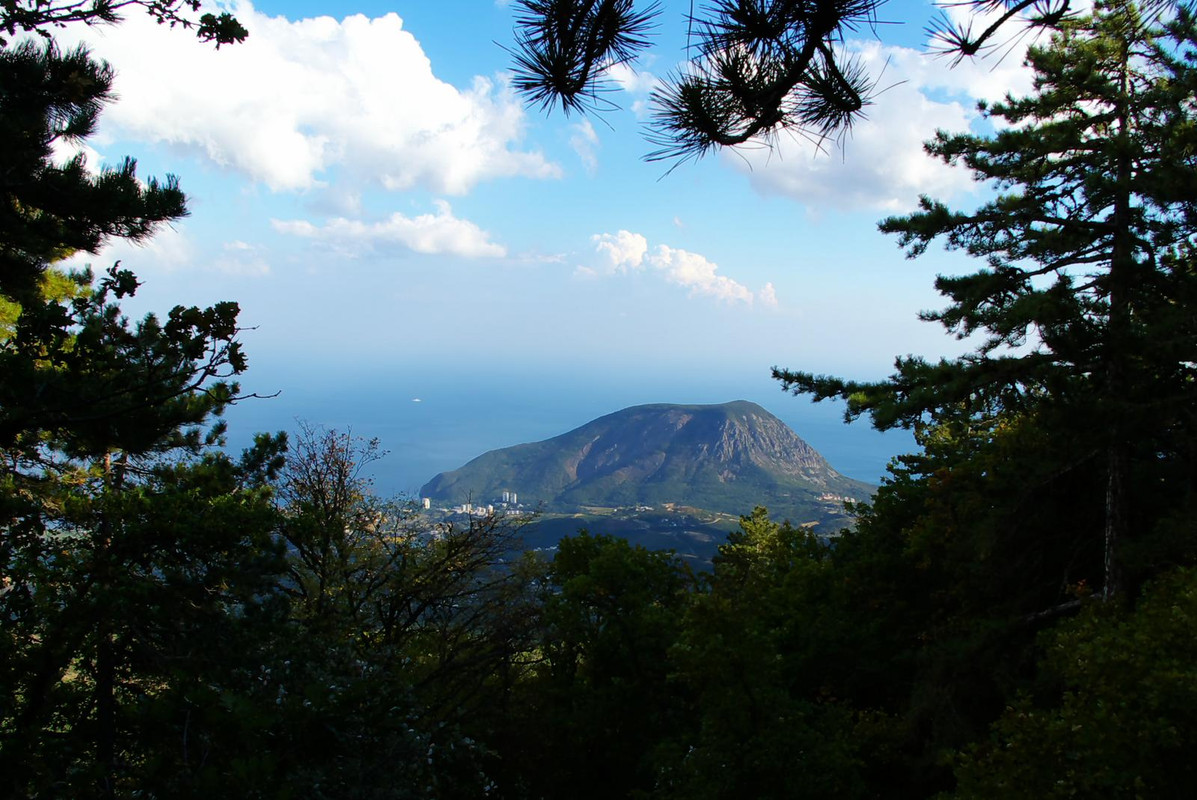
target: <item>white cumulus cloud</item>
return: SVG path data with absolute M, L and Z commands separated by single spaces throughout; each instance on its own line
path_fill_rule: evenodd
M 753 304 L 754 294 L 742 284 L 718 272 L 719 266 L 702 255 L 662 244 L 650 249 L 647 239 L 641 234 L 621 230 L 614 234 L 608 233 L 592 235 L 591 240 L 599 257 L 599 265 L 577 267 L 575 274 L 580 277 L 592 278 L 625 274 L 631 271 L 650 270 L 662 276 L 667 282 L 690 290 L 691 295 L 709 296 L 724 302 Z M 767 306 L 776 306 L 777 299 L 771 282 L 763 288 L 758 298 Z
M 190 150 L 277 190 L 305 190 L 329 181 L 335 169 L 340 178 L 400 189 L 419 186 L 441 194 L 463 194 L 480 181 L 509 176 L 557 177 L 561 170 L 541 153 L 518 148 L 526 115 L 503 82 L 479 76 L 463 89 L 439 80 L 420 44 L 395 13 L 372 19 L 358 14 L 338 21 L 329 17 L 292 21 L 259 13 L 246 1 L 232 9 L 252 33 L 244 43 L 214 51 L 191 36 L 156 25 L 147 14 L 132 13 L 118 26 L 69 29 L 117 67 L 116 91 L 120 100 L 107 110 L 103 122 L 115 134 L 165 143 Z
M 778 305 L 778 301 L 773 283 L 769 282 L 757 293 L 757 298 L 762 305 L 769 308 L 776 308 Z
M 454 255 L 469 258 L 503 257 L 507 254 L 504 247 L 491 241 L 488 233 L 472 222 L 455 217 L 449 204 L 444 201 L 436 201 L 436 214 L 423 214 L 412 217 L 396 212 L 385 220 L 373 223 L 339 217 L 319 226 L 305 220 L 272 220 L 273 227 L 279 232 L 323 241 L 350 250 L 368 248 L 384 250 L 397 247 L 425 254 Z
M 604 271 L 608 274 L 626 273 L 630 269 L 638 269 L 642 264 L 648 249 L 647 239 L 642 235 L 623 230 L 615 234 L 606 233 L 593 235 L 591 239 L 604 262 Z
M 626 63 L 621 62 L 610 66 L 606 71 L 606 75 L 618 85 L 621 89 L 630 93 L 645 95 L 650 94 L 660 83 L 659 79 L 651 72 L 644 70 L 638 70 Z
M 615 83 L 618 88 L 627 93 L 633 98 L 631 106 L 632 112 L 641 119 L 647 118 L 651 109 L 648 100 L 652 92 L 660 86 L 661 82 L 659 78 L 651 72 L 643 69 L 637 69 L 626 63 L 619 63 L 611 66 L 606 70 L 606 76 Z
M 695 294 L 709 295 L 725 302 L 752 302 L 753 295 L 746 287 L 725 276 L 717 274 L 718 266 L 701 255 L 683 250 L 671 248 L 665 245 L 659 245 L 647 259 L 650 265 L 661 271 L 669 282 L 688 288 Z

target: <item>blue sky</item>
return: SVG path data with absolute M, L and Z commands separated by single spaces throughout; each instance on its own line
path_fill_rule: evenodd
M 656 46 L 631 69 L 612 75 L 614 111 L 592 119 L 524 109 L 506 86 L 513 9 L 495 0 L 391 0 L 387 2 L 259 2 L 230 4 L 251 35 L 245 44 L 215 50 L 133 13 L 118 27 L 66 31 L 61 40 L 81 39 L 116 68 L 118 95 L 89 144 L 96 165 L 135 155 L 141 176 L 178 174 L 192 214 L 139 249 L 118 244 L 90 261 L 98 266 L 118 258 L 145 281 L 135 309 L 239 300 L 252 367 L 244 386 L 259 393 L 284 392 L 271 415 L 304 415 L 297 398 L 352 385 L 369 394 L 373 376 L 395 404 L 420 399 L 422 379 L 524 395 L 529 384 L 615 389 L 611 402 L 691 402 L 724 393 L 752 398 L 776 390 L 767 376 L 772 365 L 867 378 L 884 376 L 898 353 L 954 353 L 963 347 L 915 315 L 940 304 L 931 287 L 935 275 L 969 268 L 958 256 L 936 252 L 912 263 L 875 227 L 880 218 L 912 208 L 921 192 L 967 207 L 978 199 L 966 173 L 927 160 L 919 145 L 937 129 L 977 126 L 975 101 L 1029 88 L 1020 55 L 956 67 L 920 53 L 923 27 L 936 11 L 926 2 L 890 3 L 879 14 L 886 23 L 846 43 L 874 70 L 883 91 L 842 146 L 817 153 L 799 137 L 713 156 L 676 168 L 642 161 L 644 110 L 654 80 L 676 68 L 683 58 L 685 2 L 666 2 Z M 331 424 L 354 424 L 354 397 L 346 395 Z

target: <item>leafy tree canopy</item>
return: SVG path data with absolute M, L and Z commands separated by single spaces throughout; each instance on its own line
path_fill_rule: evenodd
M 1192 625 L 1197 611 L 1197 581 L 1191 568 L 1167 575 L 1149 584 L 1134 611 L 1091 604 L 1082 616 L 1044 635 L 1047 674 L 1039 691 L 1022 695 L 995 724 L 992 737 L 969 749 L 957 762 L 959 798 L 1180 797 L 1188 793 L 1197 774 L 1187 752 L 1197 734 L 1197 655 Z
M 218 46 L 241 42 L 247 37 L 248 32 L 233 15 L 227 12 L 198 14 L 201 6 L 200 0 L 3 0 L 0 5 L 0 48 L 18 34 L 32 32 L 46 38 L 50 38 L 53 29 L 80 22 L 90 25 L 117 23 L 121 18 L 121 13 L 127 9 L 140 7 L 160 24 L 183 28 L 194 32 L 200 41 L 213 42 Z

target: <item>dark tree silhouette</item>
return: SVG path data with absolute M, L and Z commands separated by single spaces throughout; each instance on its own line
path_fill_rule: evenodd
M 818 138 L 833 137 L 847 130 L 870 102 L 877 79 L 839 48 L 847 33 L 878 25 L 885 0 L 715 0 L 691 6 L 687 19 L 688 63 L 654 93 L 654 113 L 648 139 L 657 147 L 645 157 L 651 161 L 696 159 L 715 149 L 769 138 L 784 130 Z M 659 3 L 628 0 L 519 0 L 513 49 L 515 86 L 531 104 L 547 109 L 559 105 L 566 112 L 600 109 L 607 71 L 614 65 L 629 63 L 648 47 L 661 12 Z M 1071 14 L 1071 0 L 964 0 L 956 5 L 972 8 L 975 22 L 954 23 L 945 13 L 928 26 L 933 50 L 957 59 L 979 54 L 1026 29 L 1055 28 Z

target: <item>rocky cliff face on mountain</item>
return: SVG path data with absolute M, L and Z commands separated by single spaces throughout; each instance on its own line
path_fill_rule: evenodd
M 782 422 L 754 403 L 739 401 L 717 405 L 646 405 L 629 408 L 600 418 L 553 439 L 490 451 L 456 470 L 440 474 L 421 489 L 421 495 L 440 502 L 486 504 L 499 500 L 504 492 L 517 492 L 520 504 L 556 510 L 575 508 L 673 504 L 735 514 L 748 513 L 755 505 L 765 505 L 778 517 L 787 516 L 796 522 L 815 521 L 841 509 L 843 499 L 864 500 L 872 494 L 873 486 L 840 475 L 811 447 Z

